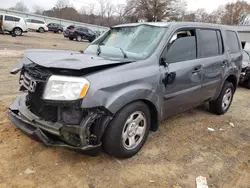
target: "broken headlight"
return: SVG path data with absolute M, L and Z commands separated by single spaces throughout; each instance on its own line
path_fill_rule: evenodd
M 75 100 L 79 99 L 84 98 L 87 92 L 90 85 L 89 81 L 87 79 L 79 77 L 59 76 L 54 75 L 49 78 L 49 79 L 46 85 L 45 90 L 43 95 L 43 99 L 50 100 Z

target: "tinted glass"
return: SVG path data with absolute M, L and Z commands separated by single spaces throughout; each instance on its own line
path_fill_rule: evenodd
M 222 53 L 219 51 L 221 50 L 220 47 L 217 35 L 217 31 L 213 30 L 200 30 L 201 35 L 200 36 L 201 40 L 201 44 L 200 48 L 201 52 L 201 57 L 205 57 L 216 56 Z
M 0 21 L 4 20 L 3 19 L 3 15 L 0 15 Z
M 227 34 L 227 39 L 229 47 L 231 51 L 231 53 L 235 53 L 240 52 L 240 46 L 238 38 L 236 33 L 232 31 L 228 31 L 226 32 Z
M 39 24 L 44 24 L 44 22 L 39 20 L 33 20 L 30 22 L 34 23 Z
M 68 29 L 72 29 L 76 27 L 72 25 L 71 25 L 66 28 Z
M 14 17 L 13 16 L 13 20 L 17 22 L 21 21 L 20 20 L 20 18 Z
M 172 63 L 177 62 L 189 60 L 196 59 L 196 48 L 196 40 L 195 36 L 191 36 L 187 37 L 184 37 L 176 39 L 171 45 L 167 53 L 166 59 L 168 63 Z
M 13 21 L 14 20 L 12 16 L 5 16 L 5 20 L 8 21 Z

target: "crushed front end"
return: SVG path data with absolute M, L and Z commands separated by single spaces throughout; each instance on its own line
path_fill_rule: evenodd
M 59 146 L 84 151 L 91 155 L 98 153 L 101 145 L 101 139 L 107 125 L 112 118 L 112 114 L 107 110 L 105 108 L 99 107 L 85 109 L 81 108 L 81 99 L 72 101 L 62 101 L 44 100 L 42 96 L 44 92 L 46 83 L 51 75 L 57 74 L 70 75 L 75 74 L 70 71 L 51 70 L 35 64 L 30 64 L 23 67 L 20 74 L 21 93 L 15 100 L 9 109 L 9 119 L 14 123 L 16 127 L 20 129 L 28 135 L 36 140 L 40 141 L 47 145 Z

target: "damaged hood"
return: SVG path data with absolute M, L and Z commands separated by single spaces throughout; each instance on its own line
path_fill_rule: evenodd
M 17 73 L 22 69 L 23 65 L 27 65 L 33 63 L 48 68 L 68 69 L 73 70 L 81 70 L 96 67 L 100 68 L 116 66 L 120 64 L 120 65 L 133 62 L 135 60 L 123 59 L 125 60 L 110 59 L 106 59 L 95 55 L 85 54 L 76 51 L 56 50 L 49 50 L 33 49 L 31 50 L 25 50 L 24 53 L 24 57 L 14 68 L 11 72 L 11 74 L 15 74 Z
M 123 59 L 125 60 L 114 60 L 106 59 L 101 57 L 88 54 L 84 54 L 80 52 L 75 51 L 55 50 L 26 50 L 24 54 L 25 58 L 34 63 L 44 67 L 51 68 L 69 69 L 76 70 L 81 70 L 86 68 L 104 66 L 110 65 L 114 65 L 120 63 L 122 64 L 125 63 L 131 62 L 131 60 Z

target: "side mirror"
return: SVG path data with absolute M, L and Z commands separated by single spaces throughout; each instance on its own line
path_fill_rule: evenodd
M 168 67 L 168 65 L 167 61 L 165 57 L 162 57 L 160 60 L 160 65 L 167 67 Z

